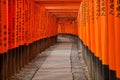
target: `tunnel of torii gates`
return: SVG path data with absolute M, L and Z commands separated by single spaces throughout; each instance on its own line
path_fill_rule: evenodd
M 84 53 L 85 60 L 87 64 L 93 80 L 120 80 L 120 0 L 34 0 L 0 0 L 0 80 L 6 80 L 13 75 L 17 73 L 40 52 L 52 45 L 56 43 L 58 34 L 65 34 L 74 36 L 78 38 L 80 43 L 84 46 L 84 51 L 85 49 L 86 53 Z M 97 75 L 98 79 L 94 79 Z

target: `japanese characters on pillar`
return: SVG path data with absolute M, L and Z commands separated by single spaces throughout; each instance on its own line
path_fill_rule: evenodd
M 100 0 L 98 0 L 98 8 L 97 12 L 98 16 L 98 50 L 97 48 L 98 52 L 98 56 L 100 60 L 102 60 L 101 47 L 101 23 L 100 10 Z
M 108 65 L 108 26 L 107 19 L 108 21 L 107 17 L 108 19 L 107 12 L 107 6 L 108 8 L 107 4 L 107 0 L 100 0 L 100 10 L 101 24 L 101 47 L 102 53 L 101 51 L 102 55 L 102 61 L 103 65 Z
M 15 7 L 17 6 L 15 4 L 16 4 L 16 0 L 13 0 L 11 1 L 11 0 L 9 0 L 10 2 L 9 2 L 11 7 L 10 10 L 7 11 L 10 11 L 11 13 L 8 13 L 8 18 L 9 18 L 8 20 L 9 20 L 8 22 L 8 24 L 10 24 L 8 27 L 11 26 L 12 28 L 11 29 L 13 29 L 11 30 L 12 32 L 11 32 L 12 40 L 11 43 L 12 43 L 12 46 L 13 48 L 16 48 L 17 45 L 16 45 L 16 27 L 15 27 L 16 25 L 15 25 L 16 23 L 15 23 L 16 21 L 15 21 L 16 20 L 16 8 Z M 11 17 L 9 15 L 11 15 Z M 10 21 L 10 20 L 12 20 Z M 10 18 L 9 17 L 10 17 Z M 11 19 L 10 18 L 11 18 Z M 10 20 L 9 20 L 10 19 Z M 8 29 L 9 30 L 9 29 Z M 9 40 L 9 39 L 8 40 Z
M 91 40 L 90 27 L 90 9 L 91 11 L 90 4 L 90 0 L 88 0 L 88 14 L 87 12 L 88 18 L 88 31 L 87 29 L 88 33 L 88 48 L 90 51 L 91 47 Z
M 7 52 L 8 48 L 8 0 L 0 0 L 0 54 L 2 54 L 6 52 Z
M 99 31 L 98 26 L 99 26 L 98 23 L 98 14 L 99 14 L 98 10 L 99 4 L 98 5 L 99 1 L 98 3 L 99 0 L 94 0 L 94 24 L 95 28 L 94 26 L 95 38 L 95 48 L 96 46 L 95 50 L 95 54 L 96 52 L 95 56 L 98 57 L 99 49 L 98 51 L 99 44 L 98 46 L 99 42 L 99 37 L 98 39 L 99 35 L 98 37 L 99 32 L 98 34 Z
M 22 6 L 21 8 L 22 4 L 22 0 L 17 0 L 17 12 L 18 20 L 17 24 L 18 28 L 18 46 L 21 46 L 22 42 L 22 12 L 21 14 L 22 10 Z
M 28 38 L 27 39 L 28 35 L 27 37 L 28 31 L 27 33 L 28 23 L 28 0 L 24 0 L 24 41 L 27 46 L 27 42 Z
M 89 42 L 88 38 L 89 40 L 88 35 L 89 37 L 89 32 L 88 21 L 88 0 L 85 0 L 85 13 L 86 11 L 85 16 L 85 21 L 86 21 L 85 25 L 86 29 L 85 28 L 86 32 L 86 46 L 88 46 Z
M 78 34 L 79 38 L 83 41 L 85 47 L 87 45 L 92 53 L 95 53 L 95 55 L 98 59 L 99 57 L 99 65 L 103 67 L 99 69 L 101 70 L 100 75 L 102 74 L 102 78 L 106 80 L 110 79 L 113 80 L 113 79 L 116 80 L 115 78 L 116 76 L 115 71 L 117 74 L 117 78 L 120 79 L 120 60 L 119 62 L 120 56 L 120 21 L 120 0 L 86 0 L 82 0 L 79 10 L 77 21 L 78 21 Z M 87 20 L 87 15 L 89 16 Z M 101 63 L 102 60 L 102 65 Z M 88 3 L 86 2 L 88 1 Z M 88 5 L 88 9 L 87 8 Z M 88 10 L 88 12 L 86 11 Z
M 81 4 L 81 26 L 80 24 L 81 30 L 81 40 L 83 40 L 83 21 L 82 23 L 83 19 L 83 1 Z
M 109 45 L 108 50 L 109 48 L 109 67 L 110 69 L 115 71 L 115 53 L 114 55 L 115 51 L 115 37 L 114 24 L 114 0 L 108 0 L 108 38 L 109 42 L 108 40 L 109 44 L 108 42 Z
M 15 6 L 14 4 L 15 12 L 14 10 L 15 16 L 15 40 L 16 38 L 15 42 L 15 46 L 18 47 L 19 47 L 19 35 L 18 31 L 19 33 L 18 29 L 19 31 L 19 26 L 18 21 L 19 23 L 19 18 L 18 5 L 18 1 L 14 0 L 15 4 L 14 2 Z
M 93 12 L 93 6 L 92 8 L 93 4 L 92 6 L 92 0 L 89 0 L 89 19 L 90 31 L 90 46 L 91 44 L 90 49 L 93 53 L 93 45 L 92 47 L 93 43 L 93 28 L 92 30 L 93 26 L 94 17 Z
M 7 51 L 8 49 L 12 49 L 18 47 L 22 45 L 33 43 L 33 42 L 41 39 L 46 38 L 57 35 L 57 29 L 56 16 L 51 14 L 46 10 L 45 9 L 43 5 L 39 5 L 35 3 L 34 4 L 34 0 L 1 0 L 0 3 L 0 21 L 0 53 L 8 52 Z
M 86 11 L 86 15 L 85 13 L 86 17 L 85 20 L 86 18 L 86 45 L 88 48 L 89 44 L 89 34 L 90 36 L 89 32 L 89 28 L 88 15 L 88 0 L 85 0 L 86 6 L 85 4 Z
M 86 4 L 85 0 L 83 0 L 83 27 L 82 25 L 83 29 L 83 41 L 86 46 L 86 14 L 85 16 L 86 12 Z
M 24 0 L 22 0 L 21 5 L 21 10 L 22 8 L 21 15 L 21 28 L 22 26 L 21 31 L 22 37 L 21 35 L 22 38 L 21 45 L 25 45 L 25 30 L 26 26 L 25 25 L 25 20 L 24 22 L 25 18 L 25 4 Z
M 26 16 L 27 14 L 26 21 L 27 24 L 26 31 L 27 29 L 26 34 L 26 43 L 27 45 L 30 44 L 30 37 L 31 39 L 30 30 L 30 1 L 26 0 L 26 6 L 27 4 L 26 8 L 27 6 Z
M 10 0 L 8 0 L 8 49 L 12 49 L 13 47 L 13 42 L 12 42 L 14 38 L 13 31 L 14 33 L 13 26 L 13 22 L 12 24 L 13 20 L 12 22 L 13 18 L 13 2 Z
M 120 79 L 120 67 L 119 69 L 120 65 L 120 0 L 114 0 L 114 5 L 115 5 L 114 9 L 115 7 L 114 12 L 114 20 L 116 21 L 114 21 L 115 35 L 115 53 L 116 57 L 115 55 L 116 61 L 116 68 L 117 78 Z
M 24 18 L 24 22 L 25 28 L 24 26 L 25 30 L 25 42 L 27 46 L 29 43 L 29 1 L 28 0 L 24 0 L 24 5 L 25 3 L 24 8 L 25 13 Z
M 29 33 L 30 37 L 30 41 L 28 42 L 33 43 L 33 17 L 34 19 L 33 12 L 33 2 L 34 4 L 33 0 L 28 1 L 30 2 L 29 5 L 29 9 L 30 13 L 29 11 L 30 17 L 29 25 L 30 27 L 30 32 Z
M 95 56 L 96 54 L 95 50 L 96 52 L 95 47 L 95 43 L 96 45 L 95 40 L 95 33 L 94 35 L 95 31 L 95 27 L 97 27 L 93 24 L 95 24 L 95 17 L 94 12 L 95 12 L 94 8 L 94 4 L 95 0 L 92 0 L 91 7 L 92 7 L 91 20 L 92 21 L 91 24 L 91 39 L 92 47 L 92 51 L 94 54 Z

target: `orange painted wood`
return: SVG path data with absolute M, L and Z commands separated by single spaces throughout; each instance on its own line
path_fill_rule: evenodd
M 42 4 L 46 4 L 55 3 L 53 4 L 62 3 L 80 3 L 82 1 L 80 0 L 35 0 L 36 2 L 40 2 Z
M 50 9 L 52 10 L 48 10 L 48 12 L 55 13 L 71 13 L 74 12 L 72 13 L 78 12 L 78 9 L 71 9 L 73 10 L 69 9 L 52 9 L 54 10 Z
M 94 28 L 95 40 L 94 39 L 95 43 L 95 56 L 98 57 L 100 56 L 98 55 L 99 51 L 98 48 L 99 50 L 99 34 L 98 36 L 99 32 L 99 30 L 98 26 L 99 28 L 98 22 L 99 24 L 98 20 L 99 22 L 98 17 L 99 11 L 98 10 L 99 4 L 98 0 L 94 0 Z
M 120 0 L 114 0 L 115 9 L 114 10 L 114 21 L 115 19 L 114 23 L 115 35 L 115 52 L 116 64 L 116 68 L 117 78 L 120 78 Z
M 90 34 L 89 30 L 89 26 L 88 15 L 89 15 L 88 12 L 88 0 L 85 0 L 85 6 L 86 10 L 85 8 L 86 13 L 85 13 L 86 25 L 86 45 L 88 48 L 89 44 L 89 34 L 90 36 L 89 32 Z
M 0 54 L 2 54 L 6 52 L 7 52 L 8 48 L 8 14 L 7 16 L 8 12 L 8 0 L 1 0 L 0 4 L 1 8 L 0 7 L 1 11 L 0 9 L 1 15 L 0 13 L 1 17 L 0 17 L 1 19 L 0 24 L 1 22 L 0 29 Z
M 89 11 L 90 24 L 90 36 L 91 46 L 91 50 L 94 54 L 94 49 L 95 45 L 94 44 L 94 9 L 93 4 L 94 6 L 93 0 L 90 0 L 89 3 L 90 8 Z
M 61 20 L 59 21 L 58 22 L 58 33 L 61 34 L 70 34 L 77 35 L 77 26 L 74 24 L 76 24 L 75 21 L 71 20 Z
M 115 69 L 115 53 L 114 55 L 115 51 L 115 35 L 114 22 L 114 6 L 112 6 L 110 5 L 114 5 L 114 1 L 113 0 L 109 0 L 108 3 L 108 41 L 109 39 L 108 43 L 109 42 L 108 46 L 109 44 L 108 50 L 109 48 L 109 67 L 110 69 L 115 71 L 116 67 Z
M 60 6 L 80 6 L 80 3 L 61 3 L 53 4 L 55 3 L 52 3 L 48 4 L 42 4 L 46 7 L 50 7 L 49 6 L 53 7 Z M 39 3 L 41 2 L 36 2 Z
M 14 26 L 13 22 L 14 16 L 13 18 L 14 14 L 13 16 L 13 9 L 14 11 L 13 7 L 14 9 L 13 5 L 14 6 L 12 1 L 10 0 L 8 0 L 8 48 L 11 49 L 14 47 L 14 37 L 15 39 L 14 34 L 14 28 L 13 24 Z
M 108 52 L 108 24 L 107 19 L 108 21 L 107 17 L 108 19 L 107 10 L 107 6 L 108 8 L 107 2 L 108 4 L 107 0 L 100 0 L 100 10 L 101 24 L 101 49 L 102 57 L 102 61 L 103 65 L 108 65 L 109 61 L 108 56 L 109 55 Z M 104 3 L 104 4 L 103 5 L 103 3 Z
M 91 16 L 90 18 L 91 14 L 91 11 L 90 13 L 91 9 L 91 3 L 90 2 L 92 1 L 88 0 L 88 25 L 89 37 L 88 36 L 89 41 L 89 45 L 88 46 L 89 50 L 91 50 L 91 34 L 90 30 L 91 32 L 90 27 L 91 23 L 90 22 Z
M 101 61 L 102 59 L 101 46 L 101 23 L 100 10 L 100 0 L 98 0 L 98 50 L 97 48 L 98 52 L 98 56 Z

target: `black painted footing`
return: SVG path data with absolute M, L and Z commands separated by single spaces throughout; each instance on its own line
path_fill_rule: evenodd
M 4 58 L 3 54 L 0 54 L 0 80 L 3 80 L 4 78 Z
M 100 80 L 99 77 L 99 58 L 97 57 L 95 57 L 95 68 L 96 66 L 95 70 L 96 68 L 95 73 L 95 80 Z
M 109 80 L 109 66 L 107 65 L 102 65 L 102 74 L 103 80 Z
M 109 80 L 116 80 L 116 71 L 110 70 L 109 71 Z
M 100 59 L 98 62 L 98 76 L 99 74 L 98 78 L 100 79 L 97 80 L 102 80 L 102 61 Z

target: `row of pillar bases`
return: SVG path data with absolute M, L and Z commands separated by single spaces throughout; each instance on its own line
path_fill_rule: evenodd
M 116 71 L 111 70 L 109 69 L 109 65 L 106 65 L 102 64 L 102 62 L 99 58 L 95 56 L 93 52 L 90 50 L 89 50 L 88 46 L 84 45 L 84 42 L 83 44 L 82 40 L 79 39 L 78 41 L 78 45 L 81 46 L 78 48 L 81 48 L 83 55 L 85 61 L 88 67 L 90 75 L 91 75 L 92 80 L 120 80 L 120 79 L 116 78 Z
M 44 50 L 57 42 L 57 36 L 53 36 L 53 37 L 41 39 L 41 40 L 35 42 L 28 45 L 23 45 L 18 47 L 14 49 L 12 49 L 5 53 L 4 54 L 0 54 L 0 80 L 13 80 L 11 79 L 15 77 L 14 76 L 18 73 L 30 62 L 41 52 L 44 51 Z

